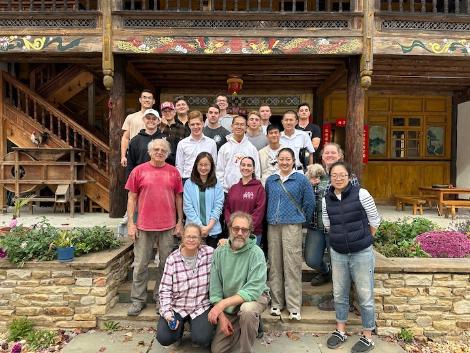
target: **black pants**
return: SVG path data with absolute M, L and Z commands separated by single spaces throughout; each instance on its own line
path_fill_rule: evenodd
M 205 312 L 193 319 L 188 315 L 187 317 L 183 318 L 177 313 L 175 313 L 175 319 L 180 321 L 176 330 L 171 330 L 168 325 L 167 321 L 161 316 L 158 323 L 156 337 L 157 341 L 163 346 L 169 346 L 182 338 L 184 330 L 184 323 L 189 321 L 191 334 L 191 341 L 196 344 L 202 347 L 209 347 L 215 333 L 215 327 L 208 320 L 208 314 L 211 309 L 207 309 Z

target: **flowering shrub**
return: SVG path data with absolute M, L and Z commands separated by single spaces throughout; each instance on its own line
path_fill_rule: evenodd
M 421 248 L 433 257 L 438 257 L 461 258 L 470 256 L 470 240 L 467 235 L 460 232 L 452 231 L 429 231 L 431 232 L 426 232 L 420 235 L 416 238 L 417 242 L 420 244 Z
M 428 257 L 429 255 L 421 248 L 420 244 L 416 242 L 416 236 L 425 232 L 437 229 L 437 225 L 425 218 L 417 217 L 412 219 L 408 218 L 400 219 L 397 221 L 391 221 L 383 220 L 374 237 L 374 246 L 382 255 L 389 257 Z

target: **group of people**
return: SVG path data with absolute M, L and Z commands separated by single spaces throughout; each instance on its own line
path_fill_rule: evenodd
M 154 295 L 160 315 L 156 337 L 162 345 L 169 345 L 181 339 L 185 322 L 190 321 L 192 342 L 202 346 L 211 346 L 213 352 L 229 352 L 238 344 L 243 352 L 251 352 L 260 327 L 260 314 L 270 305 L 270 315 L 279 316 L 285 307 L 291 320 L 301 320 L 302 294 L 302 261 L 318 271 L 311 284 L 317 285 L 333 279 L 333 296 L 338 326 L 327 342 L 330 348 L 337 348 L 347 339 L 345 327 L 349 310 L 349 295 L 351 280 L 355 282 L 364 327 L 362 336 L 353 348 L 353 352 L 365 352 L 374 348 L 371 333 L 375 326 L 373 286 L 374 260 L 371 240 L 381 220 L 372 197 L 359 183 L 343 160 L 344 155 L 339 145 L 332 143 L 325 144 L 320 155 L 321 164 L 314 164 L 314 155 L 320 144 L 321 132 L 318 126 L 309 122 L 310 108 L 305 102 L 300 105 L 297 112 L 290 110 L 282 115 L 282 128 L 269 122 L 271 111 L 267 104 L 245 116 L 227 114 L 228 102 L 226 95 L 218 95 L 204 117 L 200 111 L 191 111 L 183 98 L 161 104 L 162 117 L 152 107 L 154 103 L 153 94 L 145 89 L 140 96 L 141 111 L 128 116 L 123 126 L 121 164 L 127 168 L 128 205 L 127 210 L 128 234 L 134 241 L 134 268 L 129 315 L 138 315 L 146 305 L 148 266 L 157 248 L 160 258 Z M 269 264 L 268 286 L 265 254 L 260 246 L 266 250 Z M 331 261 L 324 261 L 325 249 L 330 253 Z M 307 227 L 307 236 L 303 247 L 303 227 Z M 175 239 L 182 240 L 175 251 Z M 130 127 L 139 122 L 141 128 Z

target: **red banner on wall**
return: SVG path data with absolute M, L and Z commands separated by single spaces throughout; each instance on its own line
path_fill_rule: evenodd
M 323 145 L 331 142 L 332 129 L 332 124 L 330 123 L 325 123 L 323 124 L 322 137 L 322 141 Z

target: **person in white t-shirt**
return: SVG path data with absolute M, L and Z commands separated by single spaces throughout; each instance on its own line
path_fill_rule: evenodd
M 144 113 L 147 109 L 151 109 L 155 102 L 153 93 L 149 89 L 144 89 L 141 93 L 139 100 L 141 106 L 140 110 L 134 113 L 127 116 L 124 122 L 122 127 L 123 133 L 121 140 L 121 163 L 120 161 L 122 167 L 127 167 L 127 156 L 126 156 L 129 143 L 130 140 L 140 132 L 140 130 L 144 129 L 145 127 L 143 120 Z
M 305 149 L 310 153 L 309 157 L 308 164 L 313 164 L 313 154 L 315 151 L 311 140 L 309 136 L 306 132 L 295 129 L 295 127 L 298 123 L 297 112 L 289 110 L 284 113 L 282 120 L 282 124 L 285 130 L 281 134 L 280 142 L 285 146 L 290 148 L 294 151 L 295 157 L 295 169 L 302 172 L 304 168 L 301 157 L 301 150 Z

